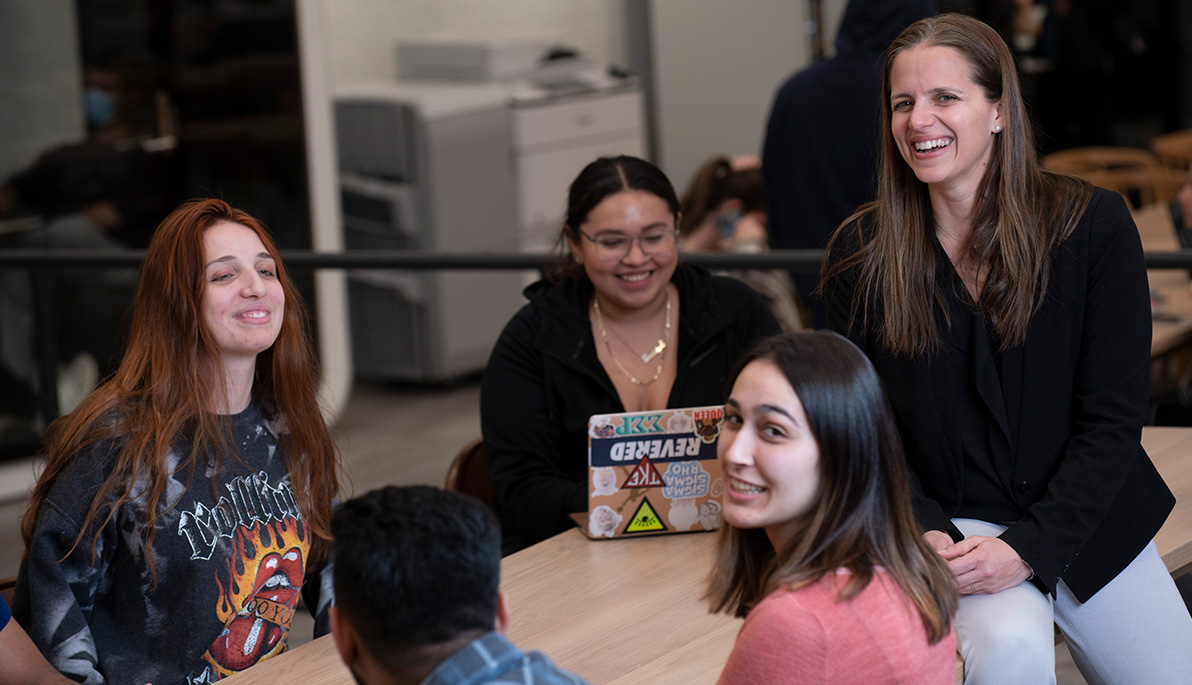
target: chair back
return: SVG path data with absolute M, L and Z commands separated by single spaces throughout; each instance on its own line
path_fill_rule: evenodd
M 472 495 L 492 507 L 494 500 L 494 490 L 487 469 L 483 438 L 475 438 L 460 450 L 449 467 L 444 486 L 446 490 L 461 492 Z
M 9 577 L 0 579 L 0 595 L 9 606 L 12 606 L 17 578 L 16 576 Z
M 1165 203 L 1175 197 L 1187 179 L 1186 172 L 1170 168 L 1154 167 L 1139 167 L 1102 170 L 1092 170 L 1076 174 L 1097 186 L 1118 192 L 1125 196 L 1132 208 L 1136 209 L 1159 203 Z
M 1064 149 L 1048 154 L 1041 159 L 1042 166 L 1048 170 L 1079 175 L 1086 171 L 1160 166 L 1159 158 L 1152 152 L 1141 148 L 1105 146 L 1107 147 L 1081 147 Z
M 1180 169 L 1187 169 L 1192 168 L 1192 129 L 1187 129 L 1157 136 L 1151 140 L 1150 147 L 1160 159 L 1163 164 L 1170 167 Z

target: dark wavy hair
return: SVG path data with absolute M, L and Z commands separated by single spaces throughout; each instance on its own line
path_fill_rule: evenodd
M 730 389 L 744 368 L 755 361 L 767 361 L 782 373 L 802 404 L 818 446 L 820 483 L 815 502 L 798 520 L 800 532 L 789 549 L 775 550 L 763 529 L 739 529 L 727 524 L 721 528 L 716 559 L 707 593 L 712 609 L 743 617 L 766 596 L 779 589 L 799 589 L 843 567 L 852 573 L 841 593 L 841 600 L 855 597 L 869 584 L 877 567 L 882 567 L 918 610 L 932 644 L 948 635 L 958 599 L 951 571 L 920 535 L 912 510 L 907 467 L 901 442 L 881 381 L 866 356 L 848 340 L 830 331 L 788 333 L 764 340 L 740 359 L 729 379 Z
M 424 486 L 399 487 L 389 486 L 347 501 L 335 512 L 332 522 L 335 596 L 338 610 L 354 628 L 371 655 L 393 675 L 418 670 L 421 648 L 447 644 L 469 635 L 493 630 L 496 618 L 501 561 L 500 525 L 488 507 L 471 496 Z
M 196 455 L 240 455 L 230 435 L 230 418 L 212 412 L 213 399 L 224 393 L 221 361 L 216 340 L 204 324 L 202 304 L 206 284 L 203 245 L 204 232 L 222 221 L 240 224 L 255 232 L 273 259 L 285 299 L 283 320 L 275 343 L 257 356 L 253 392 L 267 418 L 285 418 L 286 431 L 278 436 L 298 506 L 313 534 L 310 565 L 320 565 L 330 539 L 331 500 L 338 490 L 338 453 L 317 401 L 318 368 L 309 337 L 306 308 L 270 236 L 258 220 L 216 198 L 184 202 L 159 225 L 147 249 L 134 299 L 129 342 L 118 369 L 71 413 L 52 422 L 46 433 L 48 462 L 35 487 L 21 526 L 27 556 L 38 515 L 56 477 L 79 452 L 104 441 L 115 441 L 110 472 L 96 494 L 74 544 L 76 549 L 90 532 L 93 559 L 99 535 L 121 506 L 128 504 L 143 490 L 145 509 L 141 527 L 149 570 L 156 579 L 152 545 L 169 473 L 167 455 L 171 448 L 186 450 L 178 468 L 195 468 Z
M 582 241 L 578 227 L 586 222 L 589 214 L 605 198 L 625 190 L 639 190 L 651 193 L 664 200 L 678 225 L 681 217 L 681 204 L 670 181 L 660 169 L 651 163 L 636 157 L 623 155 L 615 157 L 601 157 L 585 166 L 569 187 L 568 201 L 564 222 L 554 250 L 555 255 L 544 268 L 545 276 L 553 282 L 586 278 L 583 267 L 572 259 L 569 243 Z

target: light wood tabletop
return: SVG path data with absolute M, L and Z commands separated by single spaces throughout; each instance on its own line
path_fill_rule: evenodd
M 544 651 L 555 663 L 595 683 L 714 683 L 733 645 L 740 620 L 709 614 L 701 597 L 716 538 L 715 532 L 667 535 L 624 540 L 591 541 L 574 528 L 502 560 L 502 588 L 508 595 L 512 619 L 507 635 L 520 649 Z M 254 667 L 225 681 L 237 685 L 294 682 L 349 685 L 353 679 L 341 664 L 330 636 L 325 636 Z
M 615 685 L 645 683 L 714 683 L 732 647 L 741 621 L 708 613 L 702 595 L 715 544 L 715 533 L 695 533 L 624 540 L 590 541 L 575 528 L 502 560 L 502 588 L 509 594 L 512 619 L 508 637 L 523 650 L 542 650 L 557 664 L 596 683 Z M 1155 539 L 1158 549 L 1172 573 L 1192 568 L 1192 428 L 1146 427 L 1143 433 L 1143 444 L 1177 498 L 1177 507 Z M 352 677 L 339 660 L 331 636 L 322 637 L 225 680 L 232 685 L 290 682 L 351 685 Z
M 1156 546 L 1169 571 L 1176 576 L 1192 570 L 1192 428 L 1178 427 L 1146 427 L 1143 431 L 1142 443 L 1160 473 L 1176 498 L 1176 505 L 1166 522 L 1155 537 Z
M 1154 305 L 1152 348 L 1152 358 L 1162 357 L 1192 343 L 1192 282 L 1186 269 L 1155 269 L 1148 271 L 1148 280 L 1153 293 L 1161 298 Z M 1159 203 L 1136 210 L 1133 214 L 1145 251 L 1180 251 L 1180 247 L 1171 215 L 1166 203 Z
M 716 533 L 696 533 L 621 540 L 590 541 L 575 529 L 512 556 L 503 563 L 503 585 L 509 594 L 512 619 L 509 638 L 524 649 L 541 649 L 560 665 L 596 683 L 714 683 L 733 645 L 740 621 L 725 616 L 709 614 L 702 596 L 717 537 Z

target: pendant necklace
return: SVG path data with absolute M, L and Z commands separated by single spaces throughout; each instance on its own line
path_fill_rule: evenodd
M 665 309 L 664 338 L 660 338 L 655 346 L 649 351 L 640 355 L 641 364 L 648 364 L 656 357 L 659 362 L 655 372 L 650 380 L 640 380 L 633 374 L 628 371 L 616 356 L 612 349 L 599 305 L 598 297 L 593 296 L 593 307 L 602 339 L 614 363 L 632 383 L 643 386 L 647 386 L 656 381 L 661 375 L 665 362 L 665 352 L 669 345 L 671 334 L 671 301 L 668 288 Z M 624 339 L 614 330 L 614 334 L 627 349 L 633 350 Z

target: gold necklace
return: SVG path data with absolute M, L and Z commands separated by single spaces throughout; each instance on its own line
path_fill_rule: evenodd
M 611 358 L 623 374 L 633 383 L 645 387 L 658 380 L 661 375 L 665 362 L 665 352 L 669 345 L 671 334 L 671 301 L 668 288 L 665 308 L 664 339 L 659 339 L 657 344 L 650 352 L 639 355 L 643 364 L 647 364 L 657 356 L 659 363 L 651 379 L 647 381 L 640 380 L 626 369 L 614 353 L 605 327 L 597 296 L 593 295 L 593 307 L 602 339 Z M 627 349 L 631 349 L 621 336 L 617 334 L 618 338 Z

